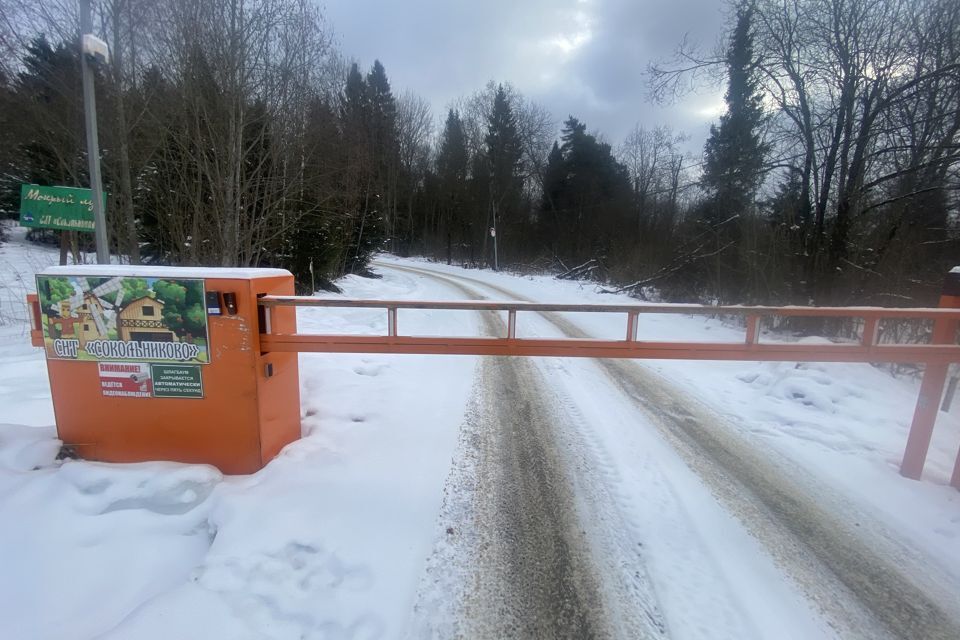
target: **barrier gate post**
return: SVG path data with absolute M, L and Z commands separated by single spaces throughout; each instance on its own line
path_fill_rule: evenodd
M 244 474 L 258 471 L 286 445 L 300 437 L 299 375 L 297 353 L 262 353 L 259 337 L 266 319 L 256 301 L 262 295 L 293 295 L 293 276 L 284 270 L 81 265 L 49 268 L 37 275 L 37 294 L 29 298 L 33 319 L 32 344 L 45 349 L 58 437 L 84 459 L 118 462 L 161 460 L 212 464 L 227 474 Z M 296 309 L 275 309 L 268 320 L 276 330 L 296 332 Z
M 930 444 L 935 423 L 944 390 L 950 363 L 928 363 L 925 368 L 921 383 L 919 395 L 900 470 L 901 475 L 916 480 L 920 480 Z M 938 308 L 960 308 L 960 271 L 955 269 L 947 274 Z M 937 345 L 955 344 L 958 321 L 949 319 L 939 319 L 934 321 L 933 333 L 931 343 Z M 951 483 L 955 488 L 960 488 L 960 471 L 955 467 Z M 958 464 L 960 464 L 960 453 L 958 453 Z

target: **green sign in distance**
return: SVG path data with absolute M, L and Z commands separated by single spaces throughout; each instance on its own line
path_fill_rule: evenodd
M 95 228 L 92 200 L 92 191 L 88 189 L 54 186 L 43 186 L 23 184 L 21 188 L 20 221 L 21 226 L 30 227 L 93 232 Z M 107 193 L 103 193 L 104 203 Z
M 199 365 L 151 364 L 151 375 L 153 382 L 153 397 L 184 398 L 203 398 L 203 391 L 201 367 Z

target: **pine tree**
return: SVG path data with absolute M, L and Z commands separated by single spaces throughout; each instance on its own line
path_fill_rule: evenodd
M 369 113 L 369 130 L 375 198 L 371 200 L 371 212 L 382 221 L 384 240 L 393 241 L 396 231 L 398 187 L 400 164 L 396 122 L 396 104 L 384 66 L 376 59 L 366 79 Z M 392 245 L 391 250 L 396 251 L 397 247 Z
M 361 130 L 365 128 L 365 124 L 368 118 L 368 103 L 367 86 L 357 64 L 353 63 L 350 68 L 344 87 L 341 103 L 341 117 L 344 129 L 352 129 Z
M 563 154 L 557 142 L 555 141 L 548 156 L 546 169 L 544 171 L 542 195 L 541 210 L 555 214 L 557 207 L 557 200 L 565 178 L 565 170 Z
M 585 141 L 586 131 L 586 125 L 573 116 L 569 116 L 564 124 L 564 128 L 561 133 L 561 139 L 563 143 L 560 148 L 565 157 L 569 159 L 571 154 L 576 150 L 580 149 Z
M 728 87 L 725 97 L 727 112 L 721 117 L 719 126 L 712 126 L 710 136 L 706 142 L 703 184 L 711 199 L 706 216 L 709 222 L 716 224 L 734 215 L 742 214 L 750 208 L 762 179 L 762 174 L 767 147 L 762 141 L 760 132 L 764 119 L 758 85 L 751 27 L 753 8 L 751 0 L 744 0 L 738 5 L 735 26 L 731 37 L 726 59 L 728 71 Z
M 452 262 L 454 234 L 458 236 L 460 242 L 466 241 L 469 233 L 462 210 L 466 195 L 465 190 L 468 173 L 469 157 L 466 135 L 462 121 L 458 113 L 451 109 L 448 114 L 437 155 L 436 165 L 441 195 L 441 230 L 446 242 L 446 257 L 448 265 Z
M 366 79 L 367 101 L 369 108 L 370 128 L 375 157 L 383 157 L 395 151 L 396 139 L 396 102 L 391 90 L 390 84 L 383 65 L 376 59 Z
M 355 63 L 351 66 L 345 85 L 341 103 L 342 136 L 346 149 L 345 181 L 349 192 L 344 203 L 344 209 L 352 214 L 344 230 L 349 238 L 349 249 L 344 253 L 341 271 L 349 273 L 364 273 L 373 253 L 383 248 L 387 235 L 387 217 L 392 211 L 393 177 L 391 173 L 396 150 L 395 119 L 395 102 L 383 67 L 377 60 L 365 80 Z
M 613 157 L 611 147 L 586 132 L 586 125 L 571 115 L 565 122 L 561 135 L 561 146 L 555 143 L 549 156 L 544 178 L 542 210 L 547 213 L 542 222 L 553 253 L 562 259 L 578 261 L 602 256 L 614 235 L 618 217 L 627 210 L 631 191 L 627 169 Z
M 498 220 L 509 220 L 516 213 L 522 184 L 522 144 L 517 128 L 516 118 L 503 86 L 499 85 L 495 96 L 492 110 L 489 117 L 487 134 L 485 138 L 490 180 L 490 204 L 487 227 L 498 226 Z
M 5 217 L 15 218 L 19 201 L 19 186 L 22 181 L 17 164 L 15 149 L 19 138 L 14 131 L 16 107 L 16 97 L 5 74 L 0 69 L 0 218 Z M 3 232 L 0 228 L 0 242 L 3 241 Z
M 20 101 L 20 116 L 17 123 L 27 131 L 19 148 L 21 170 L 26 181 L 39 184 L 81 186 L 86 182 L 85 142 L 82 136 L 82 110 L 79 65 L 75 51 L 63 44 L 54 47 L 41 35 L 28 45 L 23 61 L 23 69 L 19 74 L 15 84 L 16 99 Z
M 713 256 L 711 264 L 702 265 L 710 270 L 710 295 L 719 300 L 741 300 L 751 297 L 748 284 L 756 280 L 751 277 L 749 256 L 741 255 L 741 242 L 748 215 L 753 213 L 756 194 L 762 180 L 764 163 L 767 147 L 760 138 L 764 117 L 759 94 L 751 25 L 753 14 L 753 0 L 740 0 L 736 12 L 736 19 L 727 51 L 728 88 L 725 97 L 727 110 L 720 120 L 719 126 L 712 126 L 704 151 L 704 171 L 702 183 L 708 197 L 701 207 L 700 217 L 711 227 Z

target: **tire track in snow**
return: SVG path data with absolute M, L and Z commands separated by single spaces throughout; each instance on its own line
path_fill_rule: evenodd
M 580 428 L 557 428 L 570 418 L 549 402 L 554 399 L 531 362 L 508 358 L 484 358 L 479 361 L 476 386 L 441 512 L 441 539 L 428 563 L 426 585 L 420 589 L 413 635 L 475 638 L 605 638 L 662 636 L 665 628 L 644 572 L 634 569 L 619 584 L 606 564 L 600 569 L 578 501 L 579 484 L 571 476 L 570 451 L 584 451 L 584 447 L 572 447 L 557 434 L 576 435 Z M 506 329 L 496 314 L 481 314 L 487 335 L 501 333 Z M 452 570 L 460 584 L 447 585 L 438 575 Z M 446 283 L 470 298 L 478 293 L 455 282 Z M 451 603 L 449 587 L 461 591 Z M 615 527 L 614 532 L 631 531 L 628 525 Z M 569 400 L 557 403 L 566 409 L 574 406 Z M 595 460 L 582 466 L 597 467 Z
M 828 491 L 811 493 L 812 479 L 804 487 L 788 478 L 798 470 L 786 468 L 791 465 L 757 449 L 742 436 L 721 424 L 712 412 L 650 370 L 631 361 L 597 359 L 612 382 L 643 411 L 693 471 L 703 479 L 727 509 L 737 516 L 843 637 L 886 637 L 954 640 L 960 637 L 960 622 L 956 618 L 956 595 L 930 592 L 902 570 L 913 559 L 910 550 L 897 542 L 873 536 L 867 541 L 872 524 L 864 514 L 857 514 L 855 526 L 819 504 L 829 496 L 835 504 L 838 498 Z M 382 264 L 387 268 L 402 269 L 456 285 L 457 281 L 469 282 L 516 301 L 525 299 L 512 291 L 477 279 L 413 267 Z M 592 337 L 558 313 L 549 312 L 539 314 L 568 338 Z

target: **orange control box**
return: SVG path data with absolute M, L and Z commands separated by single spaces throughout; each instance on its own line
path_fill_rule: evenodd
M 287 444 L 300 437 L 299 371 L 297 353 L 263 353 L 260 346 L 260 332 L 296 332 L 295 308 L 265 310 L 256 303 L 259 295 L 293 295 L 293 275 L 279 269 L 186 268 L 109 265 L 54 266 L 37 275 L 37 294 L 29 296 L 32 312 L 32 344 L 45 349 L 59 438 L 82 458 L 114 462 L 161 460 L 212 464 L 228 475 L 257 472 Z

